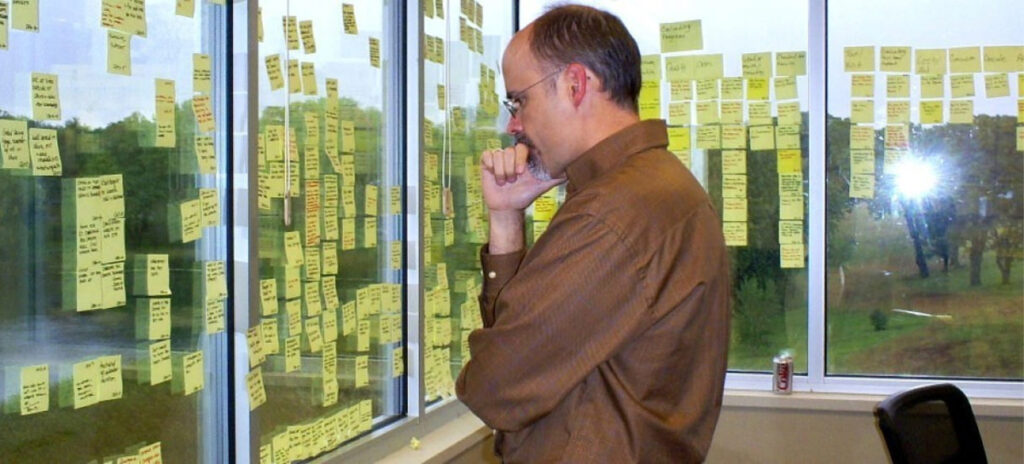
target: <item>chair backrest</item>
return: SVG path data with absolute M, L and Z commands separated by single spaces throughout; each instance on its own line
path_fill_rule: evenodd
M 891 460 L 894 464 L 943 463 L 987 463 L 981 436 L 972 410 L 966 395 L 954 385 L 946 383 L 922 386 L 892 395 L 877 405 L 874 411 L 878 425 L 887 446 Z

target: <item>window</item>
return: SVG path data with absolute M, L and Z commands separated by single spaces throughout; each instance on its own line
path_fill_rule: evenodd
M 1021 379 L 1024 375 L 1021 348 L 1024 343 L 1024 279 L 1019 262 L 1024 255 L 1024 172 L 1021 168 L 1022 85 L 1024 81 L 1024 52 L 1019 25 L 1024 9 L 1019 2 L 997 1 L 969 7 L 958 2 L 895 3 L 873 2 L 829 2 L 826 200 L 825 210 L 827 301 L 826 369 L 829 374 L 856 374 Z
M 175 8 L 170 2 L 4 2 L 0 3 L 0 265 L 7 271 L 0 287 L 0 364 L 3 368 L 3 432 L 0 436 L 0 456 L 23 462 L 104 461 L 124 456 L 161 457 L 167 462 L 226 462 L 229 450 L 222 437 L 227 431 L 229 349 L 225 309 L 229 306 L 225 213 L 226 126 L 225 6 L 207 2 Z
M 403 319 L 402 157 L 393 138 L 390 116 L 400 107 L 390 98 L 396 60 L 390 52 L 395 37 L 392 7 L 376 1 L 264 1 L 257 15 L 261 31 L 258 62 L 259 101 L 258 168 L 258 277 L 249 281 L 259 287 L 259 300 L 250 304 L 249 355 L 249 409 L 253 409 L 251 439 L 258 442 L 259 453 L 290 460 L 314 457 L 405 414 Z
M 454 396 L 454 381 L 468 358 L 468 334 L 482 325 L 477 297 L 482 280 L 479 261 L 479 249 L 488 239 L 487 213 L 483 205 L 479 181 L 479 156 L 483 149 L 509 145 L 510 141 L 504 134 L 504 110 L 499 103 L 505 92 L 499 66 L 504 47 L 511 37 L 511 4 L 499 1 L 424 2 L 423 53 L 423 146 L 421 162 L 422 176 L 422 262 L 423 314 L 424 398 L 430 402 Z

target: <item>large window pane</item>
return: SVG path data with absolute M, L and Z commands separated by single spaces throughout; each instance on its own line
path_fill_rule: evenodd
M 1003 0 L 968 5 L 958 1 L 872 2 L 829 1 L 826 236 L 827 250 L 827 372 L 831 374 L 877 374 L 1018 379 L 1024 376 L 1021 347 L 1024 342 L 1024 277 L 1020 265 L 1024 220 L 1024 192 L 1021 89 L 1024 72 L 1024 37 L 1020 28 L 1024 7 L 1019 1 Z
M 3 379 L 0 460 L 33 463 L 108 461 L 116 457 L 161 455 L 164 462 L 226 462 L 227 368 L 226 320 L 228 264 L 224 223 L 226 147 L 225 6 L 197 1 L 193 8 L 175 8 L 174 2 L 120 2 L 117 8 L 95 1 L 0 2 L 0 227 L 0 265 L 6 272 L 0 283 L 0 363 Z
M 766 2 L 751 0 L 688 3 L 654 0 L 633 2 L 591 1 L 586 4 L 611 11 L 620 17 L 637 40 L 644 62 L 639 116 L 644 119 L 664 118 L 669 125 L 670 148 L 707 189 L 723 220 L 733 279 L 733 317 L 729 364 L 731 370 L 769 371 L 772 357 L 782 351 L 793 353 L 796 371 L 806 371 L 808 294 L 806 265 L 807 221 L 807 77 L 806 66 L 808 2 L 796 0 Z M 543 6 L 557 2 L 522 1 L 524 24 L 543 13 Z
M 249 359 L 253 377 L 261 375 L 266 403 L 257 389 L 248 406 L 253 410 L 252 433 L 263 454 L 272 453 L 280 459 L 301 459 L 321 454 L 404 413 L 404 370 L 401 208 L 402 163 L 399 152 L 388 137 L 387 114 L 399 108 L 388 96 L 394 81 L 389 76 L 397 62 L 390 52 L 395 35 L 391 6 L 378 1 L 294 1 L 262 2 L 258 19 L 263 35 L 259 48 L 259 202 L 259 300 L 252 305 L 250 337 L 261 339 L 264 361 Z
M 478 250 L 487 239 L 487 220 L 479 185 L 479 154 L 486 148 L 507 145 L 511 140 L 503 137 L 504 125 L 500 103 L 505 93 L 499 67 L 504 46 L 511 37 L 512 15 L 510 2 L 497 0 L 475 1 L 424 1 L 424 71 L 424 138 L 421 159 L 423 202 L 422 214 L 423 240 L 422 283 L 424 294 L 424 369 L 425 397 L 428 401 L 454 396 L 454 381 L 464 363 L 469 361 L 468 334 L 482 325 L 477 297 L 481 280 Z

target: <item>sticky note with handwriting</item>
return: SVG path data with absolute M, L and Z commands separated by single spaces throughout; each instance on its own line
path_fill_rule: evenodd
M 33 119 L 40 121 L 46 120 L 55 121 L 61 121 L 61 107 L 59 93 L 58 75 L 54 74 L 39 73 L 33 72 L 31 75 L 31 85 L 33 109 Z
M 107 73 L 131 76 L 131 41 L 132 35 L 115 30 L 108 30 L 107 65 Z
M 62 164 L 58 142 L 58 135 L 56 130 L 52 129 L 30 128 L 28 132 L 29 148 L 33 176 L 62 176 Z
M 13 28 L 15 29 L 33 32 L 38 32 L 40 28 L 39 17 L 39 9 L 38 0 L 12 0 L 11 4 L 12 10 L 11 9 L 12 16 L 11 23 Z
M 212 69 L 211 58 L 209 54 L 199 54 L 197 53 L 193 55 L 193 92 L 198 93 L 210 93 L 212 90 Z
M 22 367 L 20 373 L 20 414 L 24 416 L 49 411 L 49 366 L 45 364 Z
M 701 20 L 686 21 L 660 24 L 660 34 L 661 52 L 666 53 L 684 51 L 699 50 L 703 48 L 702 29 Z
M 853 47 L 844 47 L 844 71 L 849 72 L 871 72 L 875 71 L 875 48 L 872 46 L 857 46 Z
M 31 167 L 31 159 L 29 145 L 28 126 L 26 120 L 10 120 L 0 119 L 0 168 L 5 169 L 11 169 L 26 170 Z
M 176 141 L 175 101 L 176 101 L 175 81 L 166 79 L 162 79 L 156 78 L 155 83 L 155 122 L 156 126 L 155 147 L 170 148 L 175 147 Z
M 358 34 L 358 28 L 354 9 L 354 5 L 347 3 L 342 4 L 343 17 L 344 33 L 352 35 Z
M 316 46 L 312 20 L 304 20 L 299 23 L 300 32 L 304 53 L 311 54 L 316 52 Z

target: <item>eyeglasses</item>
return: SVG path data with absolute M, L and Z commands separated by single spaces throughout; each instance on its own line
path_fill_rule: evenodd
M 527 91 L 548 79 L 560 73 L 564 69 L 561 68 L 543 77 L 539 80 L 517 92 L 508 94 L 509 98 L 502 101 L 504 106 L 513 118 L 516 117 L 522 103 L 521 98 L 525 95 Z

